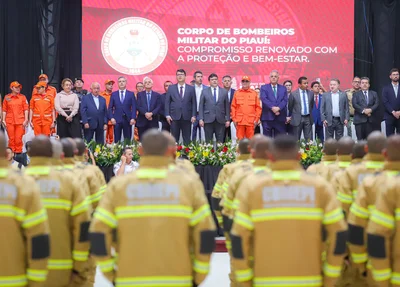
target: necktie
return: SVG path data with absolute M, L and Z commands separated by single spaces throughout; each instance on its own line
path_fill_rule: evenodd
M 308 115 L 309 113 L 308 114 L 308 109 L 306 99 L 306 95 L 305 90 L 302 90 L 303 95 L 302 99 L 303 97 L 303 115 Z
M 121 103 L 125 102 L 124 101 L 125 96 L 124 95 L 124 91 L 120 91 L 120 95 Z
M 368 98 L 367 91 L 364 91 L 365 100 L 367 105 L 368 105 Z
M 275 98 L 277 98 L 277 95 L 276 86 L 273 86 L 273 90 Z
M 147 93 L 147 101 L 148 111 L 150 111 L 150 105 L 151 97 L 151 93 Z
M 180 97 L 183 98 L 183 86 L 180 86 Z
M 395 96 L 397 99 L 398 93 L 398 85 L 394 85 Z
M 214 94 L 213 92 L 214 98 L 215 104 L 217 101 L 216 88 L 214 88 Z
M 318 100 L 319 96 L 317 96 L 319 95 L 315 96 L 315 103 L 317 109 L 318 107 Z

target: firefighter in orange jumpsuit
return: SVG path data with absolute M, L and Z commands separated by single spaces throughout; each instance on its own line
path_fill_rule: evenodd
M 262 110 L 259 99 L 257 94 L 255 90 L 250 89 L 250 80 L 251 80 L 249 76 L 242 76 L 242 88 L 236 91 L 231 105 L 231 118 L 235 125 L 236 129 L 237 139 L 240 140 L 244 138 L 252 138 L 254 134 L 254 128 L 259 122 Z
M 16 81 L 15 81 L 10 84 L 10 88 L 12 92 L 4 97 L 3 106 L 3 125 L 6 129 L 9 139 L 9 147 L 16 153 L 22 153 L 23 147 L 22 137 L 25 133 L 25 128 L 28 124 L 28 104 L 25 95 L 21 94 L 22 85 Z
M 32 97 L 30 101 L 30 108 L 29 121 L 33 129 L 36 136 L 40 134 L 50 136 L 51 128 L 55 128 L 55 119 L 54 98 L 46 92 L 47 82 L 39 82 L 34 86 L 37 91 Z
M 114 85 L 115 81 L 108 79 L 105 82 L 105 91 L 101 92 L 100 95 L 101 96 L 104 98 L 105 98 L 107 107 L 108 108 L 113 88 L 113 83 Z M 106 143 L 109 144 L 113 143 L 114 141 L 114 127 L 111 122 L 112 121 L 108 121 L 108 123 L 106 133 Z
M 52 96 L 54 101 L 55 95 L 56 97 L 57 92 L 56 88 L 49 85 L 48 84 L 48 76 L 45 74 L 41 74 L 39 77 L 39 82 L 45 82 L 46 84 L 46 89 L 45 87 L 46 94 Z M 35 87 L 34 86 L 32 93 L 32 98 L 36 93 L 37 95 L 37 91 Z

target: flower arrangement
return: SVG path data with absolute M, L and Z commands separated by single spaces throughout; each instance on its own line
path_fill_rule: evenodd
M 210 143 L 190 143 L 188 146 L 180 145 L 177 146 L 177 157 L 185 157 L 189 160 L 195 165 L 204 165 L 223 166 L 227 164 L 235 161 L 236 157 L 236 144 L 232 144 L 230 141 L 226 143 L 217 143 L 216 147 Z
M 310 141 L 302 140 L 301 139 L 300 144 L 301 164 L 306 168 L 312 164 L 320 162 L 323 154 L 323 144 L 318 141 Z
M 106 167 L 107 166 L 112 166 L 116 163 L 120 161 L 123 151 L 125 147 L 131 147 L 133 151 L 133 161 L 138 161 L 139 159 L 138 148 L 139 144 L 134 141 L 126 141 L 122 143 L 117 143 L 102 145 L 104 144 L 98 144 L 92 141 L 87 144 L 88 148 L 93 154 L 97 165 Z

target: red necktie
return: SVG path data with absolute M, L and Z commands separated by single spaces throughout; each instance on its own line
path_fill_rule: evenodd
M 320 96 L 316 96 L 315 98 L 315 102 L 317 109 L 318 107 L 318 97 Z

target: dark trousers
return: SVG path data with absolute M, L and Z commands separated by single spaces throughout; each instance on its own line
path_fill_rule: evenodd
M 227 128 L 225 128 L 224 137 L 224 142 L 225 142 L 232 139 L 231 132 L 231 128 L 230 126 Z
M 315 141 L 317 139 L 322 143 L 324 143 L 324 127 L 323 125 L 319 125 L 315 124 L 315 133 L 314 137 Z
M 95 134 L 95 139 L 96 143 L 101 144 L 105 143 L 104 142 L 104 130 L 102 125 L 100 125 L 95 129 L 84 129 L 84 137 L 87 142 L 88 142 L 92 141 Z
M 299 141 L 300 140 L 302 131 L 306 141 L 310 141 L 312 137 L 312 131 L 311 116 L 309 115 L 306 116 L 301 116 L 301 120 L 299 125 L 297 126 L 293 126 L 293 131 L 294 135 L 298 137 Z
M 197 137 L 197 132 L 199 136 L 199 141 L 201 141 L 201 128 L 199 124 L 199 117 L 197 114 L 196 119 L 197 120 L 193 123 L 192 134 L 192 141 L 196 141 Z
M 170 132 L 170 126 L 165 117 L 161 117 L 160 115 L 159 122 L 160 120 L 162 127 L 163 132 L 164 130 Z
M 274 120 L 275 121 L 264 120 L 263 122 L 262 120 L 263 134 L 264 135 L 270 137 L 275 137 L 280 134 L 285 134 L 286 132 L 285 122 Z
M 339 140 L 342 136 L 343 138 L 344 130 L 344 124 L 342 123 L 341 122 L 339 117 L 333 117 L 332 120 L 332 125 L 327 127 L 326 130 L 326 138 L 334 138 L 337 140 Z
M 138 126 L 136 126 L 138 130 L 139 141 L 141 141 L 143 136 L 146 131 L 153 128 L 158 129 L 158 121 L 156 122 L 149 122 L 145 125 L 140 127 Z
M 191 127 L 191 121 L 189 120 L 173 120 L 171 124 L 171 133 L 175 138 L 177 143 L 178 141 L 179 143 L 180 136 L 181 131 L 184 145 L 188 145 L 190 143 Z
M 204 125 L 205 135 L 205 140 L 207 143 L 212 142 L 214 133 L 215 133 L 216 141 L 219 142 L 223 142 L 224 138 L 225 125 L 220 123 L 215 120 L 215 121 L 211 123 L 207 123 Z
M 254 130 L 254 134 L 260 134 L 261 132 L 261 130 L 260 125 L 257 125 Z
M 357 140 L 366 140 L 368 136 L 373 130 L 373 125 L 369 122 L 365 122 L 367 123 L 355 124 L 355 128 L 356 132 Z
M 287 124 L 285 124 L 286 133 L 289 135 L 294 135 L 293 128 L 293 126 L 289 123 Z
M 61 116 L 63 115 L 58 115 L 57 120 L 57 134 L 58 134 L 60 138 L 64 138 L 68 137 L 73 138 L 81 138 L 81 128 L 79 120 L 77 116 L 73 116 L 72 122 L 67 122 L 65 117 Z
M 114 142 L 116 143 L 120 141 L 121 139 L 122 133 L 123 131 L 124 139 L 124 140 L 128 140 L 130 141 L 132 137 L 132 127 L 128 119 L 124 118 L 121 123 L 116 123 L 115 127 L 114 128 Z
M 396 134 L 394 133 L 400 134 L 400 120 L 395 119 L 397 120 L 393 121 L 390 122 L 386 121 L 385 120 L 386 128 L 386 136 L 389 137 L 391 135 Z

